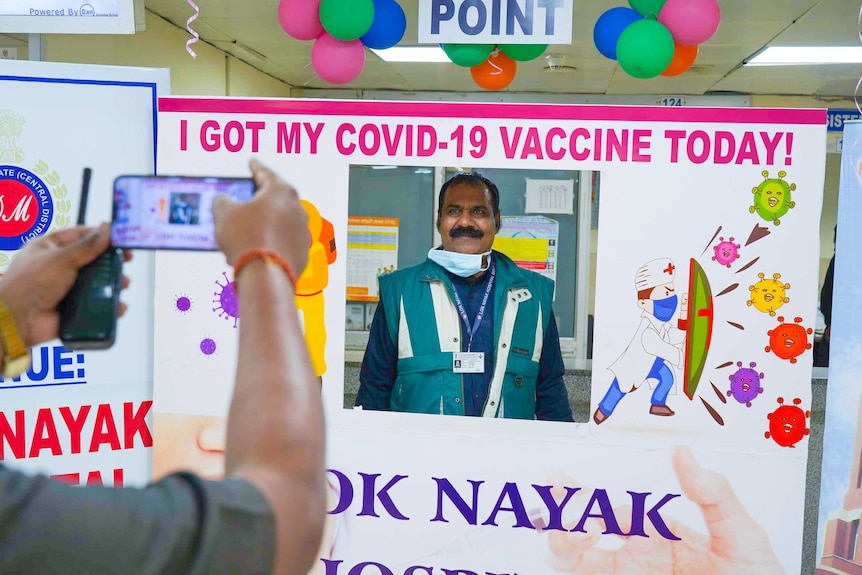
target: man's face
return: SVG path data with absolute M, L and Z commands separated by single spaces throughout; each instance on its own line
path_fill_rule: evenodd
M 466 181 L 451 186 L 446 190 L 436 226 L 441 236 L 443 248 L 448 251 L 472 254 L 484 253 L 490 250 L 499 224 L 499 214 L 494 214 L 489 192 L 484 185 L 476 186 Z
M 675 290 L 673 281 L 665 284 L 657 286 L 653 289 L 649 299 L 642 299 L 638 301 L 638 307 L 654 315 L 655 311 L 655 307 L 654 302 L 657 300 L 662 300 L 675 295 Z

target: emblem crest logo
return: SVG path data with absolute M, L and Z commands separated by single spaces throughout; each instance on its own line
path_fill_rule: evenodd
M 29 241 L 46 233 L 50 229 L 67 227 L 70 222 L 71 201 L 67 198 L 68 192 L 58 173 L 43 160 L 39 160 L 31 170 L 21 166 L 26 156 L 21 139 L 26 121 L 23 115 L 10 110 L 0 110 L 0 252 L 16 251 Z M 11 262 L 8 254 L 0 253 L 0 271 Z

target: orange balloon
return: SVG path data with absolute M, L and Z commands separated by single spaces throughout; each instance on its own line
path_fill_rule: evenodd
M 675 46 L 674 55 L 672 61 L 661 75 L 668 77 L 677 76 L 689 70 L 696 60 L 700 47 L 696 45 L 692 46 L 680 44 L 675 42 Z
M 473 81 L 480 87 L 487 90 L 501 90 L 509 86 L 515 77 L 517 66 L 516 61 L 509 57 L 499 50 L 494 50 L 486 61 L 470 68 Z

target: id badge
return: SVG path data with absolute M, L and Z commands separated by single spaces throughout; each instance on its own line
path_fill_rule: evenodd
M 457 352 L 453 354 L 453 371 L 456 373 L 484 373 L 484 352 Z

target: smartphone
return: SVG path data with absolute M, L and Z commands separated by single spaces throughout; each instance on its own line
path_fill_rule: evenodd
M 235 201 L 244 202 L 252 198 L 256 190 L 254 181 L 249 178 L 200 177 L 178 176 L 143 176 L 125 175 L 115 179 L 111 233 L 112 245 L 120 248 L 141 249 L 196 250 L 217 250 L 212 210 L 213 199 L 219 194 L 230 195 Z
M 105 252 L 88 264 L 80 269 L 72 289 L 61 302 L 59 308 L 60 317 L 59 336 L 65 347 L 72 350 L 105 349 L 110 348 L 115 341 L 122 279 L 123 255 L 122 250 L 110 245 Z M 84 225 L 91 173 L 90 168 L 84 168 L 82 187 L 77 224 Z

